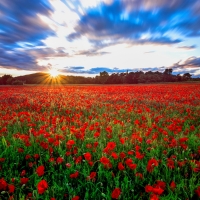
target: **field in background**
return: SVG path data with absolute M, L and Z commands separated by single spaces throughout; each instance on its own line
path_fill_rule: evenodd
M 154 84 L 156 85 L 84 86 L 36 86 L 0 87 L 0 199 L 39 199 L 52 200 L 71 199 L 75 200 L 82 199 L 124 199 L 128 200 L 149 199 L 154 200 L 161 199 L 166 200 L 171 199 L 178 200 L 200 198 L 200 89 L 200 84 Z

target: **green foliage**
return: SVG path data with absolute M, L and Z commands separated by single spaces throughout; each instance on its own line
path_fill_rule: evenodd
M 0 77 L 0 85 L 12 84 L 15 85 L 21 85 L 22 83 L 31 84 L 43 84 L 48 85 L 71 84 L 126 84 L 149 83 L 170 82 L 193 81 L 200 81 L 200 78 L 191 78 L 192 76 L 191 74 L 187 73 L 181 76 L 180 74 L 176 75 L 172 74 L 173 70 L 171 69 L 165 69 L 164 73 L 158 71 L 154 72 L 150 71 L 146 72 L 139 71 L 135 72 L 114 73 L 110 74 L 109 73 L 105 71 L 101 72 L 98 76 L 94 77 L 72 76 L 59 75 L 59 76 L 54 78 L 52 77 L 47 73 L 37 73 L 28 75 L 20 76 L 15 78 L 11 78 L 13 77 L 9 75 L 5 75 L 2 77 Z

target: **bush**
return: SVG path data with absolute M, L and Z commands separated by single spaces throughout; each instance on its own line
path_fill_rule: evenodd
M 18 80 L 16 80 L 12 82 L 12 85 L 23 85 L 24 83 L 25 82 Z

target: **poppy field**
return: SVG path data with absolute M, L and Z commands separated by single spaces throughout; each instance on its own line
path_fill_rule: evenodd
M 200 198 L 200 84 L 196 83 L 190 84 L 178 84 L 130 85 L 84 86 L 20 86 L 0 87 L 0 199 L 39 200 L 87 200 L 91 199 L 104 200 L 118 199 L 125 200 L 159 200 L 187 200 Z

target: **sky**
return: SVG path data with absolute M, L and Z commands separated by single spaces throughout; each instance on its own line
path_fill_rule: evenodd
M 106 70 L 109 74 L 135 71 L 158 71 L 162 72 L 167 68 L 173 68 L 173 74 L 183 74 L 189 72 L 194 77 L 200 77 L 200 0 L 90 0 L 0 0 L 0 75 L 9 74 L 16 76 L 40 72 L 47 72 L 52 69 L 56 70 L 61 74 L 70 75 L 95 76 Z

